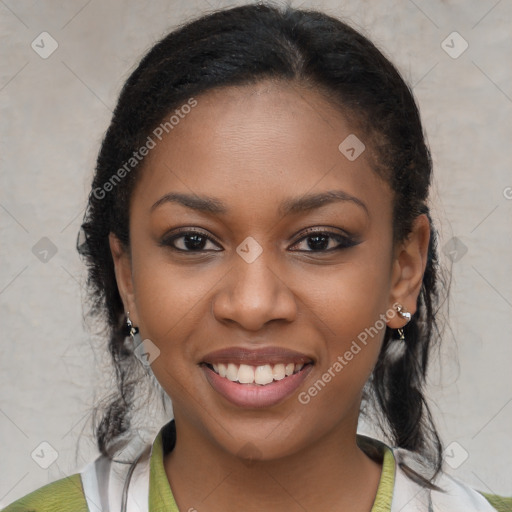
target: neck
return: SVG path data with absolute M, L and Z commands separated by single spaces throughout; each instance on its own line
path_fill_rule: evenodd
M 329 432 L 314 444 L 297 453 L 278 459 L 249 462 L 227 452 L 192 428 L 176 422 L 176 427 L 178 440 L 173 450 L 164 456 L 164 466 L 178 508 L 183 511 L 207 509 L 211 512 L 227 512 L 243 510 L 248 512 L 265 510 L 269 512 L 287 510 L 308 511 L 333 510 L 370 511 L 376 495 L 381 473 L 381 463 L 374 461 L 356 445 L 356 428 L 346 429 L 339 427 Z

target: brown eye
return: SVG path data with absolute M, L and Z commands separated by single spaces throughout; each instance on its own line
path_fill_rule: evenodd
M 161 246 L 165 246 L 169 247 L 173 250 L 184 252 L 195 252 L 210 251 L 213 249 L 208 249 L 205 247 L 208 243 L 217 245 L 213 239 L 205 233 L 198 231 L 188 230 L 190 231 L 183 231 L 174 235 L 165 237 L 159 244 Z M 214 249 L 212 250 L 219 251 L 223 249 Z
M 352 238 L 336 232 L 328 231 L 310 231 L 308 235 L 303 237 L 292 246 L 296 247 L 300 241 L 307 241 L 307 249 L 299 249 L 300 252 L 329 252 L 351 247 L 356 245 L 359 243 Z

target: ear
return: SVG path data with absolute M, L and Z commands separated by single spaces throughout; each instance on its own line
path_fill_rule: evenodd
M 115 234 L 111 232 L 109 235 L 109 243 L 115 269 L 115 274 L 118 288 L 125 310 L 129 312 L 130 318 L 134 326 L 138 326 L 139 322 L 138 317 L 135 300 L 134 290 L 132 278 L 131 261 L 130 254 L 123 244 Z
M 397 303 L 401 305 L 405 311 L 414 314 L 417 309 L 417 301 L 421 288 L 427 261 L 430 236 L 430 223 L 426 214 L 421 214 L 414 220 L 411 233 L 399 246 L 395 252 L 392 270 L 392 285 L 390 293 L 390 301 L 389 308 L 396 309 L 392 306 Z M 404 326 L 406 322 L 398 315 L 394 315 L 388 322 L 389 328 L 399 328 Z

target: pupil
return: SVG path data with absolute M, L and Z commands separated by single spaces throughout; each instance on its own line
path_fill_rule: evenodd
M 184 240 L 185 246 L 189 249 L 199 249 L 203 248 L 204 244 L 205 241 L 201 235 L 187 235 Z
M 310 249 L 325 249 L 328 245 L 328 237 L 324 235 L 313 235 L 315 236 L 310 236 L 309 239 L 308 245 Z M 323 239 L 323 241 L 318 242 L 320 241 L 319 240 Z M 312 240 L 315 242 L 311 243 L 311 241 Z

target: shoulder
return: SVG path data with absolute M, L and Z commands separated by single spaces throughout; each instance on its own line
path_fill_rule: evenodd
M 440 505 L 446 505 L 450 503 L 452 498 L 456 496 L 456 503 L 464 506 L 464 510 L 487 511 L 512 512 L 512 497 L 506 497 L 483 492 L 466 484 L 466 483 L 451 475 L 444 473 L 439 483 L 444 490 L 444 492 L 433 493 L 436 497 L 434 502 Z
M 461 480 L 442 470 L 432 482 L 438 489 L 428 489 L 424 482 L 417 481 L 418 476 L 428 480 L 428 466 L 417 454 L 401 448 L 392 448 L 396 463 L 396 473 L 392 511 L 419 510 L 430 510 L 437 511 L 460 510 L 478 512 L 512 512 L 512 497 L 506 497 L 484 492 L 470 486 Z
M 465 511 L 473 510 L 479 512 L 493 511 L 504 512 L 512 512 L 512 497 L 506 497 L 483 492 L 470 486 L 466 483 L 444 472 L 438 482 L 443 490 L 442 492 L 435 492 L 431 495 L 434 497 L 434 502 L 440 510 L 445 510 L 446 506 L 452 504 L 463 505 Z
M 7 506 L 1 512 L 67 512 L 71 511 L 76 512 L 88 512 L 87 503 L 84 494 L 80 474 L 77 473 L 48 484 L 28 494 Z
M 496 511 L 501 512 L 512 512 L 512 497 L 505 497 L 493 494 L 483 493 L 485 492 L 477 491 L 483 495 L 490 504 L 494 507 Z

